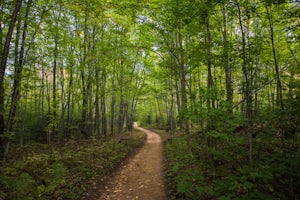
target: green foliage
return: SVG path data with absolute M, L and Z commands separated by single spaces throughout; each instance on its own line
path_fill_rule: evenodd
M 11 197 L 14 199 L 20 200 L 23 199 L 30 200 L 34 199 L 34 194 L 35 196 L 36 192 L 35 182 L 32 176 L 27 173 L 22 173 L 20 176 L 15 179 L 12 183 L 12 187 L 14 188 L 14 192 Z
M 264 134 L 262 133 L 257 135 L 255 139 L 254 153 L 255 161 L 251 166 L 248 162 L 247 145 L 247 136 L 239 136 L 240 140 L 233 137 L 216 131 L 211 131 L 208 135 L 219 142 L 210 148 L 205 144 L 203 139 L 197 135 L 190 138 L 190 146 L 187 145 L 188 137 L 183 135 L 175 137 L 170 141 L 165 144 L 165 152 L 168 163 L 167 172 L 168 181 L 171 192 L 175 199 L 273 199 L 293 199 L 298 198 L 300 182 L 299 181 L 300 174 L 296 167 L 300 165 L 300 151 L 295 149 L 295 146 L 284 146 L 285 150 L 280 148 L 281 139 L 270 142 L 258 139 Z
M 119 124 L 130 124 L 133 117 L 143 125 L 154 125 L 158 127 L 170 127 L 171 121 L 175 132 L 181 129 L 189 132 L 190 136 L 179 136 L 165 146 L 169 164 L 169 175 L 176 197 L 195 199 L 250 199 L 285 198 L 284 193 L 289 193 L 287 198 L 294 199 L 299 196 L 299 137 L 300 125 L 299 8 L 298 4 L 282 0 L 233 1 L 215 0 L 189 1 L 185 0 L 115 1 L 78 0 L 70 1 L 39 0 L 29 5 L 30 1 L 25 1 L 16 23 L 9 53 L 9 61 L 4 79 L 4 100 L 0 107 L 9 107 L 15 101 L 17 108 L 12 131 L 0 135 L 0 140 L 9 139 L 13 145 L 18 141 L 23 144 L 61 140 L 78 136 L 101 134 L 105 130 L 96 130 L 106 123 L 112 133 L 125 127 L 109 127 Z M 0 180 L 0 198 L 11 198 L 20 199 L 22 195 L 30 198 L 49 199 L 78 199 L 87 188 L 84 183 L 98 175 L 110 171 L 134 147 L 141 143 L 138 138 L 128 140 L 125 144 L 112 140 L 101 143 L 95 140 L 75 142 L 61 148 L 57 146 L 33 144 L 22 149 L 23 154 L 15 150 L 8 157 L 9 164 Z M 15 1 L 0 1 L 1 41 L 5 41 Z M 13 86 L 20 61 L 24 64 L 19 91 Z M 4 110 L 5 119 L 11 115 L 10 107 Z M 30 5 L 31 10 L 26 22 L 25 11 Z M 249 158 L 252 153 L 254 162 L 250 165 Z M 55 64 L 57 77 L 53 77 Z M 279 94 L 282 89 L 282 100 Z M 19 97 L 13 98 L 19 92 Z
M 7 167 L 5 169 L 5 174 L 1 176 L 0 185 L 0 198 L 7 199 L 68 199 L 73 200 L 80 199 L 83 194 L 87 191 L 90 184 L 96 182 L 98 176 L 103 176 L 112 170 L 135 148 L 139 147 L 143 142 L 145 138 L 144 134 L 140 132 L 136 132 L 123 135 L 128 138 L 125 144 L 120 142 L 119 137 L 112 138 L 104 142 L 96 140 L 78 141 L 71 140 L 62 145 L 50 145 L 34 144 L 24 147 L 21 153 L 19 148 L 13 148 L 10 153 L 14 158 L 9 159 Z
M 15 199 L 19 200 L 24 199 L 28 200 L 35 199 L 34 197 L 37 195 L 36 183 L 32 176 L 29 174 L 25 172 L 20 172 L 19 169 L 13 168 L 6 168 L 6 174 L 1 175 L 0 185 L 1 187 L 0 194 L 0 198 L 7 199 Z
M 41 181 L 42 179 L 43 184 L 39 185 L 37 189 L 38 189 L 38 193 L 42 196 L 44 195 L 48 195 L 52 193 L 58 188 L 63 185 L 64 185 L 66 180 L 65 181 L 67 171 L 66 167 L 61 163 L 57 162 L 58 163 L 54 163 L 50 168 L 48 167 L 46 168 L 46 172 L 44 172 L 44 177 L 40 177 Z

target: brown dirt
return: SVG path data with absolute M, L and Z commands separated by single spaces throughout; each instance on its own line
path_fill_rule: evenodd
M 151 131 L 139 127 L 135 122 L 134 127 L 137 129 L 143 131 L 147 135 L 147 139 L 144 146 L 140 150 L 137 154 L 133 157 L 114 174 L 110 177 L 108 177 L 106 183 L 102 184 L 101 188 L 98 189 L 99 193 L 97 198 L 93 198 L 91 199 L 108 200 L 140 199 L 145 200 L 166 200 L 167 198 L 165 185 L 163 173 L 163 156 L 162 141 L 159 135 Z

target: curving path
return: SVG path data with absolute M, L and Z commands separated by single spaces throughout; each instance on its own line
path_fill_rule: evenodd
M 163 169 L 162 141 L 159 135 L 151 131 L 139 127 L 136 122 L 134 125 L 135 128 L 144 132 L 147 134 L 147 140 L 145 144 L 137 154 L 112 177 L 111 181 L 101 190 L 102 196 L 98 199 L 103 200 L 120 200 L 129 199 L 158 200 L 167 200 L 167 194 L 166 196 L 162 167 Z

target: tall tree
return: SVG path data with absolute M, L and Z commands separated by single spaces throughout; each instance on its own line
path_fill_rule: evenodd
M 245 114 L 247 120 L 248 134 L 249 154 L 249 162 L 252 163 L 253 159 L 253 138 L 251 130 L 249 128 L 252 124 L 252 95 L 250 78 L 250 74 L 248 65 L 247 60 L 246 37 L 246 29 L 244 24 L 245 18 L 243 18 L 241 4 L 238 2 L 236 5 L 237 7 L 239 24 L 241 33 L 242 45 L 242 62 L 243 82 L 243 92 L 246 104 L 245 113 Z
M 222 31 L 223 43 L 223 63 L 225 71 L 226 81 L 226 95 L 227 101 L 229 105 L 228 111 L 231 113 L 232 111 L 231 107 L 233 102 L 233 97 L 232 80 L 232 74 L 231 69 L 229 65 L 229 43 L 227 35 L 228 34 L 227 25 L 228 12 L 227 11 L 227 6 L 228 5 L 224 4 L 222 6 L 221 4 L 221 9 L 223 20 L 223 27 Z
M 21 20 L 19 20 L 19 21 L 16 34 L 15 55 L 15 63 L 14 80 L 12 93 L 10 110 L 7 125 L 7 131 L 12 132 L 18 104 L 20 97 L 20 90 L 22 78 L 22 73 L 24 65 L 26 60 L 25 53 L 26 48 L 25 46 L 27 37 L 28 27 L 28 21 L 30 9 L 32 5 L 32 0 L 28 0 L 24 16 L 24 20 L 22 30 L 21 44 L 19 48 L 19 40 L 20 40 L 19 36 L 20 32 Z M 27 49 L 27 53 L 28 51 L 30 49 Z
M 279 105 L 282 110 L 284 109 L 283 100 L 282 89 L 282 85 L 280 75 L 280 71 L 277 56 L 275 44 L 274 37 L 274 25 L 272 13 L 271 7 L 272 9 L 272 4 L 266 4 L 266 11 L 269 24 L 270 35 L 270 39 L 272 48 L 272 52 L 274 61 L 274 66 L 275 68 L 277 85 L 276 92 L 276 97 L 277 105 Z
M 4 116 L 5 112 L 4 103 L 5 94 L 4 83 L 4 78 L 7 65 L 8 56 L 10 48 L 10 43 L 12 38 L 13 32 L 19 11 L 20 11 L 22 4 L 22 0 L 16 0 L 16 2 L 13 13 L 12 14 L 9 26 L 5 40 L 1 56 L 0 69 L 0 136 L 1 136 L 0 140 L 0 144 L 4 149 L 4 154 L 3 165 L 5 165 L 5 160 L 8 152 L 9 144 L 7 139 L 5 139 L 4 132 L 5 125 Z

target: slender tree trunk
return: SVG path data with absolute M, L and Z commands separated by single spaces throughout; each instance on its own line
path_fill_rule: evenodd
M 66 108 L 65 103 L 65 84 L 64 80 L 65 78 L 64 69 L 65 68 L 61 67 L 60 72 L 60 77 L 61 93 L 61 112 L 60 127 L 61 131 L 60 129 L 60 135 L 58 139 L 62 139 L 62 137 L 65 137 L 65 112 Z
M 94 123 L 93 116 L 93 110 L 94 112 L 93 103 L 93 91 L 92 93 L 93 87 L 93 83 L 92 85 L 93 78 L 93 74 L 94 70 L 93 68 L 95 65 L 95 61 L 90 59 L 88 59 L 88 74 L 87 85 L 88 111 L 87 127 L 87 131 L 90 135 L 92 133 L 93 129 L 93 121 Z M 92 43 L 89 39 L 88 46 L 88 55 L 92 57 L 94 54 L 95 56 L 95 40 L 96 30 L 96 26 L 93 26 L 92 33 L 91 38 L 92 36 Z
M 93 100 L 92 83 L 93 79 L 92 78 L 92 67 L 89 63 L 89 68 L 87 84 L 87 100 L 88 106 L 87 104 L 88 112 L 88 117 L 86 123 L 87 128 L 86 129 L 89 135 L 91 134 L 93 125 L 93 105 L 92 100 Z
M 212 75 L 212 63 L 211 48 L 212 42 L 210 28 L 210 24 L 209 17 L 208 12 L 205 18 L 206 30 L 207 37 L 206 35 L 206 43 L 207 69 L 207 88 L 208 92 L 207 101 L 207 109 L 208 113 L 211 113 L 211 108 L 213 108 L 215 107 L 214 96 L 214 85 Z M 207 122 L 207 126 L 208 130 L 211 130 L 213 126 L 212 121 L 213 120 L 209 117 Z
M 71 95 L 73 91 L 73 70 L 74 64 L 73 57 L 71 58 L 70 67 L 70 71 L 68 85 L 67 103 L 67 127 L 68 125 L 67 136 L 69 136 L 71 131 L 70 125 L 71 127 Z M 72 45 L 70 49 L 72 54 L 73 50 L 75 49 L 73 45 Z
M 102 72 L 102 79 L 101 83 L 102 81 L 101 94 L 101 123 L 102 133 L 106 138 L 107 134 L 107 126 L 106 109 L 106 100 L 105 96 L 106 92 L 105 87 L 106 89 L 106 72 L 105 67 Z
M 111 134 L 114 134 L 114 130 L 115 116 L 115 105 L 116 101 L 115 90 L 116 89 L 115 86 L 115 77 L 116 69 L 115 71 L 116 65 L 115 67 L 116 63 L 116 60 L 114 60 L 113 72 L 112 77 L 112 81 L 111 85 L 112 89 L 111 99 L 110 114 L 111 112 L 110 121 L 110 128 Z
M 85 79 L 85 70 L 84 68 L 86 67 L 87 47 L 88 31 L 87 20 L 88 22 L 87 10 L 86 13 L 84 25 L 84 34 L 83 49 L 83 53 L 82 66 L 83 64 L 81 71 L 82 90 L 82 104 L 81 121 L 81 125 L 80 129 L 81 133 L 86 137 L 84 138 L 88 138 L 88 134 L 86 128 L 86 121 L 87 113 L 88 99 L 87 90 L 85 84 L 86 84 Z
M 186 75 L 185 62 L 185 58 L 183 44 L 183 38 L 181 30 L 181 24 L 179 25 L 178 36 L 178 40 L 180 52 L 179 66 L 180 70 L 180 78 L 181 96 L 181 113 L 180 113 L 183 124 L 184 131 L 187 133 L 189 133 L 189 124 L 188 119 L 184 116 L 187 111 L 187 101 L 186 82 Z
M 97 65 L 95 68 L 95 76 L 96 86 L 95 103 L 95 131 L 98 138 L 100 138 L 101 134 L 100 136 L 100 117 L 99 100 L 100 90 L 99 85 L 100 87 L 99 74 L 99 68 Z
M 121 98 L 119 108 L 119 113 L 118 128 L 118 133 L 121 134 L 123 130 L 124 122 L 124 118 L 125 104 L 123 94 L 121 94 Z
M 51 112 L 51 104 L 50 99 L 51 101 L 50 94 L 50 86 L 48 81 L 49 79 L 49 75 L 48 77 L 47 71 L 44 71 L 46 83 L 46 92 L 47 108 L 47 115 L 50 116 Z
M 176 96 L 177 112 L 180 113 L 181 105 L 180 96 L 180 92 L 178 91 L 180 91 L 178 82 L 179 81 L 175 80 L 175 86 Z M 179 120 L 179 124 L 180 130 L 183 130 L 183 124 L 181 120 Z
M 53 14 L 55 22 L 56 32 L 54 38 L 54 43 L 53 62 L 53 67 L 52 72 L 53 76 L 52 91 L 52 108 L 51 125 L 51 134 L 49 138 L 48 136 L 48 142 L 51 142 L 52 138 L 53 138 L 56 136 L 57 128 L 57 103 L 58 105 L 57 96 L 57 79 L 56 81 L 57 75 L 57 66 L 59 50 L 59 31 L 59 21 L 61 17 L 61 5 L 59 8 L 58 18 L 54 17 L 56 16 L 56 14 L 53 10 Z
M 260 78 L 259 75 L 259 52 L 258 48 L 260 40 L 259 39 L 257 33 L 258 35 L 258 26 L 259 22 L 257 18 L 254 22 L 255 24 L 255 62 L 254 79 L 254 90 L 257 90 L 259 86 L 258 87 L 258 82 Z M 259 111 L 259 105 L 258 96 L 258 92 L 255 92 L 254 97 L 254 109 L 253 114 L 257 114 Z
M 249 161 L 251 165 L 253 161 L 253 137 L 250 128 L 252 124 L 252 94 L 249 81 L 249 73 L 247 67 L 246 47 L 246 39 L 244 27 L 241 13 L 241 9 L 239 3 L 237 3 L 239 21 L 242 37 L 242 61 L 243 59 L 242 67 L 243 77 L 244 79 L 243 90 L 246 101 L 246 106 L 245 111 L 246 117 L 248 121 L 248 131 L 247 129 L 248 135 L 249 155 Z
M 223 19 L 223 28 L 222 32 L 223 38 L 223 62 L 225 71 L 226 87 L 226 99 L 229 104 L 228 111 L 230 113 L 232 113 L 233 95 L 233 93 L 231 81 L 231 70 L 229 64 L 229 54 L 228 56 L 229 47 L 227 37 L 227 13 L 225 5 L 224 6 L 222 9 Z
M 93 85 L 94 80 L 93 77 L 97 63 L 96 64 L 96 59 L 88 59 L 90 60 L 89 63 L 88 86 L 87 84 L 88 96 L 89 109 L 88 120 L 89 118 L 88 125 L 89 125 L 88 132 L 95 134 L 95 133 L 92 132 L 95 130 L 95 126 L 94 111 L 95 109 L 93 101 L 94 97 L 93 88 L 94 83 Z M 92 36 L 91 34 L 92 39 L 90 43 L 89 41 L 89 56 L 90 54 L 92 58 L 96 57 L 96 52 L 95 48 L 96 44 L 96 35 L 98 30 L 96 25 L 95 24 L 92 28 Z
M 258 84 L 257 83 L 259 79 L 259 75 L 258 77 L 259 73 L 258 71 L 259 65 L 259 57 L 257 53 L 255 56 L 255 66 L 256 64 L 254 75 L 255 79 L 254 83 L 254 87 L 255 89 L 258 88 Z M 259 93 L 255 92 L 254 97 L 254 113 L 257 114 L 259 110 L 258 94 Z
M 124 106 L 125 106 L 123 90 L 123 74 L 124 70 L 123 67 L 124 69 L 123 62 L 125 61 L 121 61 L 121 65 L 120 68 L 121 68 L 119 80 L 120 94 L 120 103 L 119 108 L 118 125 L 118 132 L 119 134 L 122 133 L 123 128 L 124 124 L 124 110 L 125 110 Z
M 16 3 L 11 19 L 7 33 L 1 56 L 0 69 L 0 136 L 4 136 L 4 130 L 5 126 L 4 117 L 5 110 L 4 105 L 5 92 L 4 85 L 4 80 L 5 72 L 7 64 L 8 56 L 10 47 L 10 43 L 12 38 L 13 31 L 17 17 L 22 5 L 22 0 L 17 0 Z M 7 139 L 3 139 L 3 137 L 0 137 L 0 143 L 1 147 L 3 147 L 4 152 L 3 156 L 2 169 L 4 169 L 8 152 L 9 146 L 9 142 Z
M 130 122 L 131 121 L 130 118 L 130 111 L 131 113 L 129 103 L 127 100 L 125 103 L 124 109 L 125 107 L 124 116 L 125 120 L 123 121 L 125 121 L 126 131 L 131 131 Z
M 58 34 L 56 34 L 54 43 L 55 42 L 53 59 L 53 67 L 52 71 L 53 77 L 52 94 L 52 108 L 51 125 L 51 134 L 49 138 L 48 136 L 48 142 L 51 142 L 52 138 L 55 136 L 56 130 L 56 122 L 57 110 L 57 106 L 56 93 L 57 95 L 56 86 L 56 79 L 57 67 L 58 49 Z
M 175 126 L 174 125 L 173 118 L 174 120 L 174 97 L 173 90 L 171 89 L 171 93 L 170 97 L 171 95 L 170 109 L 170 113 L 169 120 L 170 130 L 171 138 L 173 138 Z M 170 83 L 170 88 L 173 88 L 172 86 L 173 82 L 173 80 L 172 76 L 170 76 L 170 80 L 169 85 Z
M 41 115 L 42 121 L 44 124 L 45 120 L 45 115 L 44 117 L 45 109 L 45 100 L 44 102 L 45 96 L 45 78 L 44 65 L 42 64 L 41 68 L 42 72 L 41 70 L 42 75 L 41 82 L 41 97 L 40 95 L 41 101 Z
M 280 72 L 277 57 L 275 44 L 274 39 L 274 28 L 273 23 L 272 14 L 269 9 L 269 6 L 266 6 L 267 15 L 269 23 L 270 31 L 270 37 L 272 49 L 273 56 L 275 68 L 277 82 L 276 95 L 276 101 L 277 105 L 279 105 L 282 110 L 284 109 L 283 100 L 282 89 L 282 85 L 280 77 Z
M 163 118 L 163 114 L 162 110 L 163 106 L 162 108 L 161 103 L 158 95 L 156 94 L 155 93 L 155 98 L 156 102 L 155 100 L 155 106 L 157 107 L 156 111 L 157 109 L 156 116 L 159 116 L 159 118 Z M 156 83 L 154 83 L 154 84 L 156 88 Z
M 131 131 L 133 130 L 133 125 L 136 108 L 136 106 L 138 99 L 137 95 L 136 97 L 135 95 L 132 100 L 130 109 L 131 111 L 129 115 L 129 120 L 130 118 L 128 125 L 128 130 Z M 135 88 L 138 89 L 138 88 L 139 87 Z

